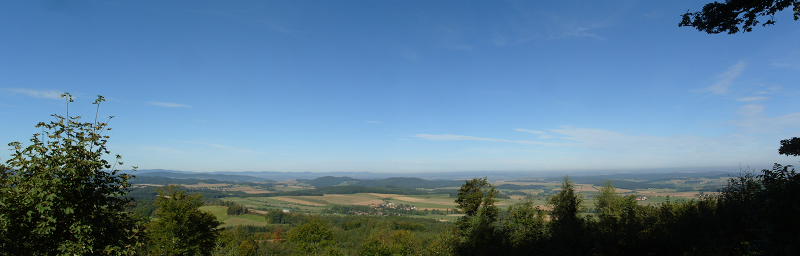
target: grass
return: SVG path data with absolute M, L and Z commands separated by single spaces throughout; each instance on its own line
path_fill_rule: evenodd
M 217 220 L 224 223 L 219 227 L 228 227 L 240 225 L 248 225 L 263 226 L 268 225 L 264 217 L 259 215 L 251 214 L 237 215 L 233 216 L 227 215 L 227 206 L 203 206 L 199 208 L 202 211 L 209 211 L 217 217 Z

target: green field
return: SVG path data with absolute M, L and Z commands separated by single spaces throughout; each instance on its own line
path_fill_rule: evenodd
M 240 225 L 246 225 L 263 226 L 268 225 L 264 217 L 259 215 L 251 214 L 238 215 L 234 216 L 227 215 L 227 206 L 203 206 L 199 208 L 202 211 L 208 211 L 215 215 L 219 221 L 224 223 L 219 227 L 228 227 Z

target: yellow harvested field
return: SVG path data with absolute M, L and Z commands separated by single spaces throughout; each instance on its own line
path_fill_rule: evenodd
M 404 195 L 396 194 L 385 194 L 373 193 L 369 193 L 367 194 L 372 195 L 381 198 L 390 198 L 403 196 Z
M 406 202 L 421 203 L 432 204 L 449 206 L 450 205 L 455 205 L 454 200 L 451 198 L 419 198 L 403 196 L 399 196 L 401 197 L 393 197 L 393 199 Z
M 575 184 L 575 191 L 578 192 L 599 192 L 599 190 L 592 185 L 590 184 Z
M 188 185 L 183 185 L 183 186 L 191 188 L 202 188 L 215 187 L 219 187 L 230 186 L 230 184 L 224 183 L 215 183 L 217 184 L 211 183 L 198 183 L 200 184 Z
M 575 190 L 577 192 L 598 192 L 599 190 L 592 185 L 590 184 L 574 184 Z M 560 186 L 553 189 L 551 190 L 555 191 L 559 191 L 561 190 Z M 619 189 L 616 190 L 619 192 Z
M 313 202 L 300 199 L 300 197 L 292 197 L 294 198 L 279 196 L 277 197 L 271 197 L 269 198 L 274 199 L 293 203 L 309 205 L 316 206 L 323 206 L 327 204 L 321 203 Z
M 644 190 L 646 191 L 640 191 L 636 193 L 637 195 L 656 196 L 664 196 L 677 197 L 690 198 L 694 198 L 697 193 L 697 192 L 692 191 L 688 192 L 651 192 Z
M 239 191 L 250 194 L 273 193 L 272 191 L 268 191 L 263 189 L 256 189 L 249 187 L 236 187 L 234 188 L 227 189 L 230 191 Z
M 429 202 L 429 204 L 432 200 L 425 198 L 417 198 L 405 196 L 398 196 L 396 197 L 392 197 L 393 199 L 405 201 L 410 202 Z
M 249 211 L 254 213 L 261 214 L 267 214 L 267 211 L 258 210 L 250 208 L 248 208 Z
M 387 197 L 387 195 L 375 194 L 327 194 L 321 197 L 321 199 L 333 204 L 350 205 L 359 205 L 380 204 L 385 202 L 379 198 Z

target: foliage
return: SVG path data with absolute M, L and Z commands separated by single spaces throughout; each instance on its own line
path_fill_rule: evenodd
M 775 255 L 795 255 L 800 253 L 800 234 L 796 231 L 800 229 L 800 221 L 796 218 L 800 213 L 800 177 L 791 166 L 783 166 L 776 163 L 771 170 L 767 169 L 762 170 L 762 174 L 755 177 L 747 176 L 732 181 L 731 185 L 724 191 L 721 200 L 726 210 L 742 214 L 738 220 L 745 229 L 740 236 L 750 245 L 749 250 Z
M 246 214 L 250 211 L 243 205 L 234 203 L 230 201 L 226 202 L 230 202 L 226 211 L 227 215 L 239 215 Z
M 32 137 L 30 146 L 24 147 L 18 142 L 8 143 L 14 150 L 13 157 L 0 167 L 0 255 L 124 255 L 133 254 L 139 242 L 140 229 L 134 216 L 122 210 L 133 200 L 124 196 L 130 186 L 129 181 L 133 176 L 123 173 L 115 168 L 121 158 L 118 154 L 113 165 L 102 157 L 111 154 L 105 146 L 109 137 L 101 134 L 109 129 L 106 123 L 96 121 L 99 104 L 105 100 L 101 95 L 92 103 L 98 105 L 94 122 L 80 122 L 80 116 L 74 117 L 69 115 L 69 103 L 74 101 L 69 93 L 60 95 L 67 101 L 67 112 L 65 116 L 53 115 L 56 120 L 49 123 L 41 122 L 35 126 L 43 132 Z
M 394 231 L 380 229 L 375 231 L 362 243 L 360 255 L 369 256 L 391 256 L 414 255 L 420 255 L 422 248 L 420 248 L 417 239 L 412 232 L 404 230 Z
M 311 218 L 308 222 L 298 226 L 289 232 L 287 238 L 288 241 L 296 243 L 300 250 L 308 254 L 316 255 L 324 252 L 327 247 L 332 245 L 332 234 L 328 223 L 318 218 Z
M 483 178 L 476 178 L 470 181 L 466 181 L 461 187 L 459 191 L 458 198 L 454 201 L 457 205 L 456 208 L 460 209 L 465 214 L 464 219 L 469 218 L 481 214 L 486 216 L 492 221 L 496 220 L 499 209 L 495 206 L 496 200 L 494 199 L 498 193 L 494 186 L 489 183 L 485 177 Z
M 551 215 L 552 220 L 550 224 L 553 247 L 557 254 L 588 254 L 588 249 L 585 242 L 582 241 L 586 239 L 587 233 L 583 222 L 579 215 L 581 209 L 582 195 L 575 192 L 574 182 L 570 181 L 569 176 L 565 176 L 559 192 L 550 198 L 548 202 L 553 208 Z
M 561 189 L 556 195 L 552 196 L 548 202 L 553 206 L 552 217 L 556 223 L 577 223 L 580 219 L 578 215 L 579 214 L 582 201 L 582 195 L 575 193 L 574 182 L 570 181 L 568 176 L 566 176 L 562 184 Z
M 265 216 L 267 223 L 278 224 L 294 224 L 299 223 L 305 220 L 305 215 L 298 213 L 288 213 L 281 210 L 269 210 Z
M 701 11 L 692 13 L 688 12 L 682 15 L 682 19 L 679 26 L 689 26 L 694 27 L 700 31 L 712 34 L 726 32 L 730 34 L 734 34 L 740 31 L 745 32 L 751 32 L 753 26 L 761 23 L 758 18 L 761 16 L 768 16 L 767 21 L 763 23 L 763 26 L 771 25 L 775 23 L 774 14 L 789 7 L 793 7 L 795 20 L 800 19 L 800 1 L 796 0 L 726 0 L 724 3 L 716 2 L 706 4 Z
M 783 155 L 792 156 L 800 156 L 800 138 L 796 137 L 794 137 L 790 139 L 781 140 L 781 146 L 779 149 L 779 154 Z
M 170 185 L 159 191 L 159 198 L 155 201 L 159 208 L 156 212 L 158 219 L 148 224 L 148 247 L 152 255 L 209 255 L 214 247 L 219 231 L 217 227 L 221 224 L 214 215 L 208 212 L 202 212 L 198 208 L 203 205 L 202 196 L 197 194 L 187 194 L 178 186 Z
M 546 211 L 534 206 L 533 200 L 524 200 L 522 202 L 509 206 L 507 211 L 508 217 L 504 219 L 503 226 L 504 234 L 506 239 L 505 243 L 515 251 L 528 251 L 534 248 L 529 248 L 529 245 L 535 244 L 545 238 L 546 232 L 545 226 L 546 226 L 545 218 L 547 214 Z
M 491 252 L 489 246 L 498 240 L 493 223 L 497 221 L 500 210 L 495 204 L 498 191 L 485 178 L 477 178 L 467 182 L 460 188 L 458 197 L 455 201 L 457 206 L 465 215 L 455 223 L 460 230 L 464 240 L 456 250 L 458 254 L 465 255 L 484 255 Z

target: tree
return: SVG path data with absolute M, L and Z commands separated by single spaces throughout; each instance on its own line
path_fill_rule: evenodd
M 221 224 L 211 212 L 200 211 L 199 207 L 203 205 L 202 194 L 187 194 L 180 186 L 170 185 L 159 190 L 159 195 L 156 201 L 158 208 L 156 212 L 158 219 L 148 225 L 149 247 L 151 254 L 158 255 L 210 255 L 215 245 L 215 240 L 219 234 L 220 229 L 216 228 Z
M 291 242 L 296 243 L 301 250 L 308 254 L 316 255 L 323 252 L 324 248 L 332 245 L 332 234 L 328 223 L 318 218 L 310 218 L 308 222 L 298 226 L 290 231 L 287 238 Z
M 558 194 L 551 197 L 548 202 L 553 206 L 552 215 L 554 221 L 561 223 L 577 223 L 580 219 L 578 215 L 582 202 L 582 198 L 580 194 L 576 194 L 574 188 L 574 183 L 570 180 L 568 176 L 565 176 L 564 181 Z
M 400 230 L 394 231 L 386 229 L 376 229 L 361 245 L 361 250 L 360 255 L 369 256 L 384 256 L 419 255 L 421 248 L 418 247 L 417 237 L 412 232 L 405 230 Z
M 133 255 L 139 242 L 140 227 L 134 215 L 123 211 L 132 200 L 124 196 L 130 186 L 128 180 L 135 177 L 115 169 L 117 165 L 123 164 L 118 154 L 113 165 L 103 158 L 111 153 L 106 148 L 108 136 L 102 135 L 104 131 L 112 129 L 107 127 L 108 122 L 97 122 L 100 103 L 106 100 L 101 95 L 92 103 L 98 105 L 94 122 L 80 122 L 80 116 L 75 117 L 69 116 L 69 103 L 74 101 L 69 93 L 61 95 L 67 102 L 67 112 L 65 116 L 53 115 L 56 120 L 49 123 L 41 122 L 35 126 L 42 129 L 42 133 L 34 135 L 30 140 L 32 144 L 24 148 L 20 142 L 9 143 L 15 152 L 5 165 L 0 165 L 0 255 Z
M 538 207 L 534 207 L 534 201 L 531 199 L 526 199 L 521 202 L 508 207 L 508 216 L 503 223 L 503 227 L 508 240 L 507 243 L 512 247 L 518 248 L 516 251 L 526 252 L 533 248 L 528 248 L 543 238 L 545 234 L 545 220 L 546 212 Z
M 582 196 L 575 192 L 574 183 L 570 180 L 568 176 L 565 176 L 564 181 L 558 194 L 551 197 L 548 202 L 553 208 L 551 215 L 552 220 L 550 223 L 552 237 L 551 242 L 554 250 L 557 255 L 586 255 L 590 254 L 590 245 L 586 243 L 587 233 L 583 221 L 579 215 L 581 208 Z
M 243 205 L 239 204 L 232 203 L 234 204 L 229 205 L 227 211 L 227 215 L 239 215 L 246 214 L 250 211 Z
M 711 34 L 715 34 L 723 32 L 734 34 L 740 31 L 747 32 L 751 32 L 753 26 L 761 23 L 757 18 L 761 16 L 770 16 L 763 24 L 763 26 L 771 25 L 775 23 L 774 15 L 778 12 L 793 6 L 794 14 L 794 20 L 800 19 L 800 0 L 727 0 L 723 3 L 715 2 L 707 4 L 703 7 L 702 11 L 692 13 L 688 12 L 682 15 L 682 20 L 678 26 L 689 26 L 694 27 L 699 30 Z
M 466 181 L 459 190 L 458 197 L 455 201 L 457 205 L 456 207 L 466 215 L 461 219 L 465 221 L 470 218 L 480 214 L 485 216 L 492 221 L 497 220 L 497 215 L 499 212 L 499 208 L 495 205 L 498 192 L 488 181 L 486 177 L 480 179 L 476 178 L 470 181 Z
M 792 156 L 800 156 L 800 138 L 796 137 L 794 137 L 790 139 L 781 140 L 781 146 L 779 149 L 779 154 L 783 155 Z
M 457 253 L 461 255 L 483 255 L 497 253 L 493 249 L 501 244 L 496 243 L 499 237 L 495 234 L 495 228 L 493 224 L 498 220 L 499 208 L 495 205 L 498 192 L 488 181 L 486 177 L 479 179 L 474 179 L 470 181 L 466 181 L 459 190 L 458 197 L 455 201 L 456 205 L 465 215 L 456 223 L 465 238 L 464 242 L 457 248 Z

